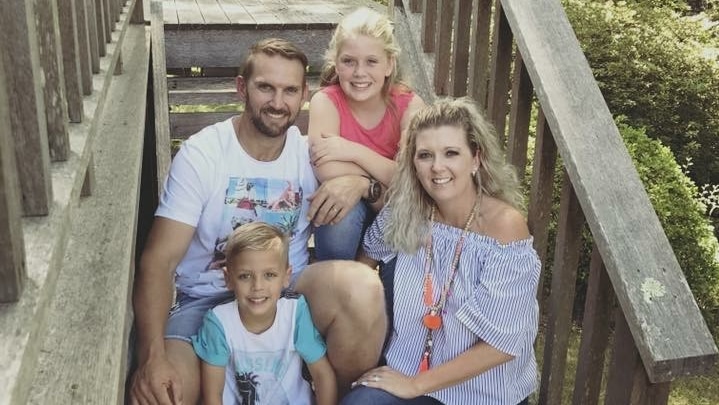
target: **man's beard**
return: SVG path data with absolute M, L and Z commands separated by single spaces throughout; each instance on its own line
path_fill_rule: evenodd
M 269 107 L 260 108 L 258 111 L 253 107 L 248 95 L 246 106 L 247 107 L 245 113 L 249 112 L 251 121 L 259 132 L 269 137 L 279 137 L 284 135 L 289 127 L 293 125 L 295 120 L 287 110 L 279 110 Z M 285 114 L 288 118 L 286 124 L 281 126 L 272 126 L 268 125 L 263 121 L 262 116 L 263 113 L 275 114 L 278 113 Z

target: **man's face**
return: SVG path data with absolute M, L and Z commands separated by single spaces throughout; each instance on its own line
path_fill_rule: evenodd
M 307 90 L 304 85 L 304 71 L 301 63 L 296 60 L 290 60 L 278 55 L 270 56 L 263 54 L 257 54 L 253 60 L 254 67 L 252 75 L 249 79 L 238 77 L 237 85 L 239 94 L 244 97 L 245 105 L 245 114 L 249 114 L 251 121 L 259 132 L 269 137 L 278 137 L 284 135 L 286 131 L 295 121 L 307 94 Z

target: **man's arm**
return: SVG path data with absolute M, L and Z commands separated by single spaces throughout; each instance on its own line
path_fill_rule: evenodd
M 131 391 L 131 403 L 144 403 L 140 401 L 157 401 L 162 404 L 171 403 L 169 388 L 175 400 L 182 397 L 181 382 L 176 371 L 166 357 L 164 339 L 165 326 L 173 298 L 173 276 L 176 267 L 188 248 L 195 231 L 194 227 L 180 222 L 156 216 L 140 261 L 140 265 L 136 275 L 133 298 L 137 335 L 138 369 L 135 374 Z
M 308 365 L 308 369 L 311 375 L 315 387 L 316 405 L 332 405 L 337 404 L 337 386 L 335 374 L 326 356 L 324 356 L 317 361 Z
M 224 385 L 225 383 L 225 369 L 226 368 L 212 365 L 203 361 L 202 362 L 201 377 L 202 395 L 202 403 L 205 405 L 222 405 Z

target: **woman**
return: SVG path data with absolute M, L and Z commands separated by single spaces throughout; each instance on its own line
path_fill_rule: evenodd
M 396 66 L 399 48 L 394 37 L 392 23 L 386 16 L 366 8 L 361 8 L 347 16 L 338 24 L 326 53 L 322 76 L 322 89 L 315 94 L 310 103 L 308 134 L 310 139 L 311 155 L 316 175 L 321 182 L 343 175 L 361 175 L 367 177 L 369 185 L 365 197 L 349 213 L 335 213 L 345 217 L 338 223 L 319 227 L 315 233 L 315 255 L 318 260 L 341 259 L 355 260 L 363 231 L 374 216 L 374 208 L 380 208 L 382 187 L 388 185 L 395 171 L 394 157 L 399 147 L 400 134 L 406 128 L 411 114 L 425 103 L 402 82 Z
M 369 371 L 359 378 L 355 389 L 343 400 L 342 404 L 523 404 L 535 389 L 536 367 L 533 346 L 538 324 L 537 288 L 540 264 L 520 208 L 522 200 L 513 167 L 505 162 L 494 131 L 472 102 L 466 99 L 443 100 L 421 110 L 413 117 L 399 153 L 397 174 L 389 189 L 387 204 L 365 235 L 361 260 L 371 265 L 396 259 L 393 312 L 394 322 L 386 350 L 387 365 Z

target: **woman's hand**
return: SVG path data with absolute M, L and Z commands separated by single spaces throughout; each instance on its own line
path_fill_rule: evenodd
M 398 397 L 405 399 L 411 399 L 425 394 L 416 386 L 414 378 L 405 375 L 387 366 L 384 366 L 370 370 L 361 376 L 353 385 L 358 384 L 369 387 L 382 389 Z
M 347 140 L 339 135 L 322 133 L 321 138 L 317 138 L 312 141 L 310 147 L 310 157 L 314 166 L 319 166 L 327 162 L 333 161 L 354 162 L 355 158 L 355 152 L 358 145 L 354 142 Z

